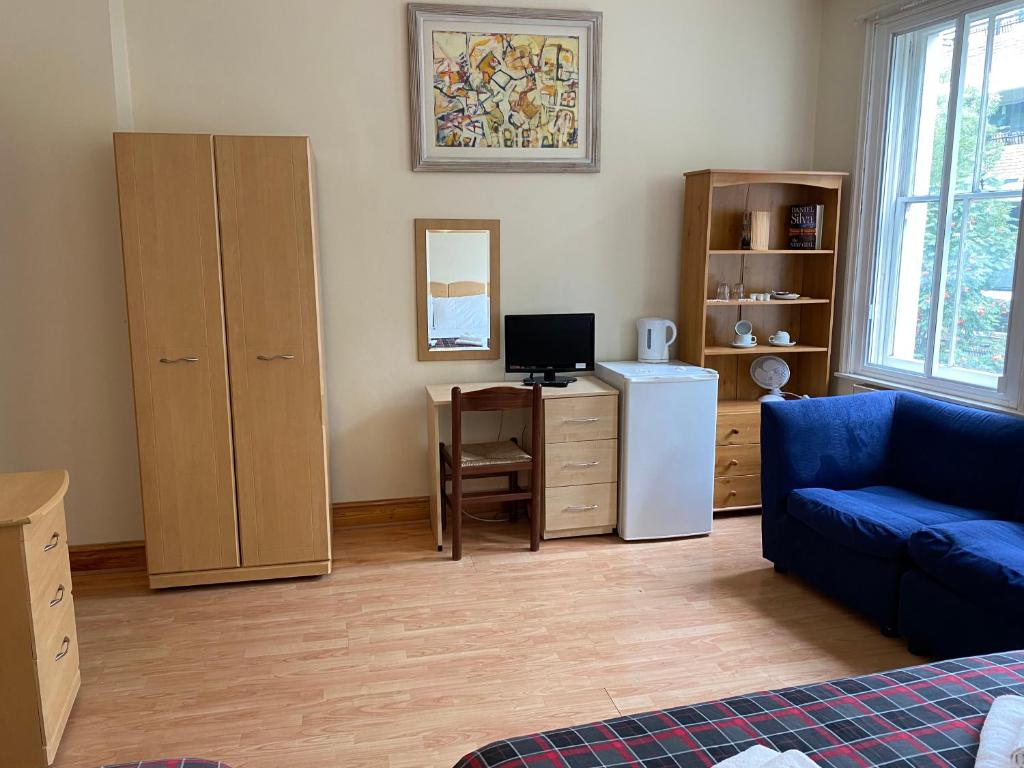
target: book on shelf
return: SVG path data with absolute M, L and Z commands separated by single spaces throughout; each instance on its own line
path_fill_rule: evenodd
M 822 246 L 822 237 L 824 210 L 824 204 L 807 204 L 805 205 L 794 205 L 790 207 L 789 228 L 789 248 L 796 250 L 805 249 L 812 250 L 820 250 Z

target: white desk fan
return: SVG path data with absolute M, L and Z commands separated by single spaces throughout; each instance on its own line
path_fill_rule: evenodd
M 765 355 L 755 359 L 751 366 L 750 375 L 757 385 L 770 391 L 759 398 L 759 402 L 781 401 L 785 399 L 782 392 L 782 388 L 790 380 L 791 372 L 787 363 L 779 357 L 772 355 Z

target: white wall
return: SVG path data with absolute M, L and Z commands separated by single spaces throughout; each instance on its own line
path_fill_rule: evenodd
M 67 467 L 71 479 L 66 504 L 72 541 L 113 541 L 141 539 L 142 529 L 126 323 L 110 134 L 116 128 L 108 0 L 5 2 L 0 3 L 0 95 L 0 472 Z
M 460 281 L 489 282 L 490 253 L 489 246 L 490 232 L 456 232 L 452 231 L 432 232 L 428 231 L 426 235 L 427 255 L 427 276 L 429 281 L 446 283 Z
M 125 0 L 127 66 L 116 82 L 129 82 L 135 130 L 309 134 L 316 158 L 324 332 L 334 501 L 424 495 L 428 486 L 422 387 L 427 383 L 502 378 L 501 362 L 416 362 L 413 218 L 501 218 L 502 312 L 596 311 L 599 356 L 605 360 L 635 355 L 633 320 L 643 315 L 677 316 L 683 171 L 708 167 L 811 168 L 816 158 L 815 126 L 822 0 L 559 0 L 559 7 L 602 9 L 605 13 L 602 172 L 594 175 L 415 174 L 410 171 L 405 5 L 401 0 Z M 73 444 L 33 436 L 34 452 L 23 464 L 71 465 L 73 487 L 94 481 L 104 492 L 80 499 L 72 529 L 75 541 L 125 540 L 140 535 L 135 443 L 127 404 L 129 371 L 110 156 L 111 83 L 98 72 L 86 91 L 70 93 L 57 67 L 80 68 L 68 53 L 83 48 L 110 67 L 110 30 L 90 15 L 106 3 L 61 4 L 62 17 L 38 4 L 22 4 L 32 23 L 7 35 L 25 57 L 38 49 L 41 62 L 24 91 L 14 92 L 19 136 L 39 128 L 62 141 L 26 163 L 21 177 L 46 171 L 18 218 L 16 320 L 50 329 L 15 333 L 12 342 L 35 368 L 40 358 L 63 364 L 61 353 L 32 351 L 38 341 L 59 345 L 78 365 L 65 367 L 62 385 L 26 396 L 38 405 L 19 415 L 19 437 L 56 423 Z M 61 298 L 75 307 L 67 326 L 31 307 L 55 273 L 73 271 Z M 29 371 L 15 370 L 4 414 L 38 384 Z M 64 201 L 70 221 L 53 226 L 52 196 Z M 0 75 L 5 90 L 18 85 L 8 66 Z M 38 101 L 56 93 L 60 98 L 50 110 Z M 92 376 L 90 387 L 69 380 Z M 41 228 L 46 245 L 32 242 Z M 90 356 L 102 339 L 100 359 Z M 58 169 L 75 168 L 70 180 Z

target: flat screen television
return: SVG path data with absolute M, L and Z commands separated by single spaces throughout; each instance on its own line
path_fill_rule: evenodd
M 523 380 L 525 384 L 541 383 L 546 386 L 566 386 L 576 378 L 555 375 L 560 372 L 594 371 L 595 345 L 595 315 L 591 313 L 565 314 L 505 315 L 505 347 L 506 373 L 523 372 L 531 375 Z M 544 374 L 542 379 L 535 378 L 537 374 Z

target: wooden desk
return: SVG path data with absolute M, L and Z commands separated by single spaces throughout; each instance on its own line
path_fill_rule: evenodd
M 613 514 L 617 496 L 617 465 L 618 391 L 594 376 L 583 376 L 565 388 L 543 387 L 544 401 L 562 401 L 574 398 L 601 398 L 598 416 L 574 417 L 573 408 L 559 408 L 568 414 L 559 420 L 557 432 L 547 423 L 551 414 L 545 407 L 546 441 L 558 444 L 588 446 L 613 454 L 613 461 L 603 463 L 600 472 L 609 474 L 600 476 L 597 481 L 552 479 L 559 487 L 559 498 L 566 497 L 572 488 L 587 488 L 585 508 L 597 510 L 599 504 L 606 516 L 610 506 Z M 443 548 L 440 506 L 440 461 L 438 449 L 440 430 L 440 410 L 451 405 L 451 389 L 457 385 L 464 393 L 498 386 L 519 386 L 517 381 L 432 384 L 426 387 L 428 442 L 428 465 L 430 481 L 430 514 L 438 552 Z M 550 525 L 542 523 L 545 538 L 610 531 L 614 524 L 607 525 L 605 520 L 583 519 L 579 525 L 563 526 L 555 523 L 553 516 L 545 515 Z M 574 430 L 567 429 L 563 423 L 580 422 Z M 553 473 L 546 468 L 545 476 Z

